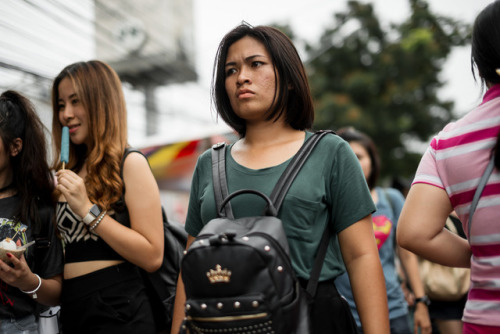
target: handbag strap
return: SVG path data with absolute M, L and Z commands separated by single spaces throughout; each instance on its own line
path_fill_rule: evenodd
M 468 238 L 470 241 L 470 236 L 472 223 L 472 219 L 474 214 L 481 195 L 488 180 L 494 168 L 494 156 L 493 154 L 480 180 L 477 188 L 474 194 L 473 200 L 472 200 L 469 213 L 468 232 Z
M 299 171 L 318 142 L 327 134 L 335 134 L 335 132 L 330 130 L 321 130 L 314 133 L 301 147 L 292 159 L 283 173 L 277 182 L 270 196 L 271 200 L 274 204 L 278 213 L 283 202 L 286 194 Z M 222 200 L 228 196 L 228 190 L 225 167 L 225 154 L 226 146 L 223 142 L 212 147 L 212 173 L 217 211 L 217 215 L 225 210 L 226 217 L 234 219 L 229 201 L 221 211 Z M 318 282 L 321 270 L 328 247 L 331 232 L 327 223 L 321 240 L 318 249 L 306 290 L 311 296 L 315 296 Z

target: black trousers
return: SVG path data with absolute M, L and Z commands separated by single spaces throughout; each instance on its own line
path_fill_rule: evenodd
M 103 269 L 86 275 L 63 281 L 61 301 L 61 315 L 62 331 L 66 334 L 92 333 L 147 334 L 156 332 L 150 302 L 146 295 L 143 281 L 137 268 L 128 262 L 118 265 Z
M 319 282 L 315 296 L 311 302 L 310 309 L 310 318 L 312 325 L 312 332 L 315 334 L 351 333 L 358 333 L 356 323 L 353 317 L 347 302 L 338 292 L 332 279 L 327 281 Z M 308 281 L 300 280 L 301 286 L 305 289 Z

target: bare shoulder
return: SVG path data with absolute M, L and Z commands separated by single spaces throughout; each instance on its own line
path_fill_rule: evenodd
M 129 189 L 138 187 L 139 188 L 143 188 L 151 186 L 156 186 L 156 182 L 148 162 L 147 158 L 139 152 L 131 152 L 126 156 L 123 167 L 123 177 L 126 187 Z
M 129 174 L 129 172 L 132 172 L 141 170 L 145 168 L 150 169 L 149 164 L 147 159 L 143 154 L 139 152 L 133 151 L 128 154 L 125 159 L 123 167 L 124 171 L 122 172 Z

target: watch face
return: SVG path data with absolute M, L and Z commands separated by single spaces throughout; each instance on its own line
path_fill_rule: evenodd
M 91 208 L 89 212 L 94 216 L 96 217 L 100 215 L 101 211 L 99 207 L 95 204 L 91 207 Z

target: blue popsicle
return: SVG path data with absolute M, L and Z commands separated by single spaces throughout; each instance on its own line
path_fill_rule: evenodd
M 63 164 L 62 165 L 62 169 L 65 169 L 65 164 L 68 163 L 69 159 L 69 128 L 65 126 L 62 128 L 61 147 L 61 153 L 60 160 Z

